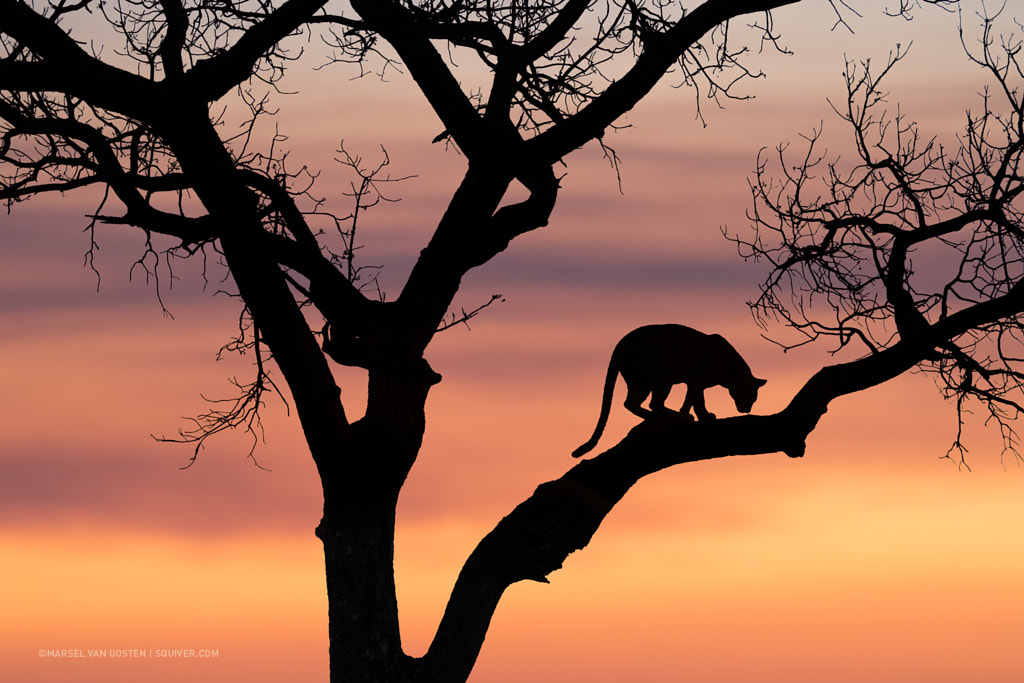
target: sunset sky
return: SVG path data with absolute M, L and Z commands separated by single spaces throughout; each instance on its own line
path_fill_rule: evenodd
M 158 268 L 159 284 L 133 266 L 145 249 L 141 235 L 118 226 L 97 229 L 96 276 L 83 262 L 95 194 L 39 197 L 0 219 L 0 680 L 41 682 L 327 681 L 327 612 L 321 547 L 314 534 L 323 499 L 297 423 L 279 400 L 267 404 L 264 439 L 251 460 L 245 434 L 216 437 L 188 470 L 189 445 L 158 443 L 206 408 L 202 399 L 232 396 L 231 377 L 248 378 L 250 358 L 215 358 L 237 328 L 237 302 L 216 293 L 222 275 L 212 266 L 204 291 L 199 261 Z M 835 401 L 798 461 L 776 454 L 684 465 L 645 479 L 615 508 L 588 548 L 571 556 L 548 584 L 516 584 L 501 603 L 471 681 L 786 683 L 1018 682 L 1024 680 L 1024 472 L 978 413 L 965 431 L 970 470 L 942 457 L 956 436 L 956 415 L 925 375 L 909 375 L 885 387 Z M 925 132 L 951 142 L 986 81 L 962 56 L 956 16 L 922 8 L 913 23 L 881 16 L 881 3 L 860 2 L 854 33 L 836 27 L 826 2 L 804 3 L 776 13 L 776 27 L 795 54 L 754 57 L 768 77 L 746 85 L 754 100 L 701 105 L 707 125 L 696 119 L 693 92 L 664 84 L 607 140 L 621 158 L 622 190 L 598 148 L 585 148 L 568 159 L 553 220 L 468 277 L 458 304 L 470 310 L 499 292 L 504 298 L 470 323 L 439 334 L 426 357 L 445 380 L 431 391 L 424 448 L 400 501 L 396 566 L 404 644 L 410 655 L 424 652 L 462 562 L 483 534 L 538 486 L 576 464 L 568 454 L 594 430 L 609 353 L 622 334 L 646 322 L 677 322 L 726 336 L 767 383 L 753 412 L 776 412 L 829 356 L 813 347 L 785 353 L 765 339 L 746 308 L 764 271 L 740 259 L 721 231 L 745 232 L 755 154 L 821 126 L 837 142 L 844 131 L 827 103 L 842 102 L 844 57 L 882 62 L 897 43 L 914 45 L 888 87 Z M 373 209 L 362 226 L 364 264 L 381 265 L 381 287 L 394 297 L 459 178 L 463 159 L 431 142 L 440 125 L 404 75 L 355 81 L 341 66 L 315 71 L 311 59 L 298 64 L 275 101 L 294 164 L 323 169 L 319 189 L 344 208 L 345 173 L 332 159 L 340 144 L 374 164 L 385 147 L 395 176 L 415 176 L 389 188 L 400 202 Z M 88 657 L 88 649 L 216 651 L 216 656 L 192 659 Z M 359 370 L 337 368 L 348 412 L 357 417 L 365 384 Z M 621 382 L 601 447 L 611 446 L 637 421 L 621 407 Z M 732 414 L 726 392 L 708 392 L 712 412 Z M 973 30 L 978 2 L 964 3 L 963 24 Z M 39 656 L 52 649 L 82 650 L 83 657 Z

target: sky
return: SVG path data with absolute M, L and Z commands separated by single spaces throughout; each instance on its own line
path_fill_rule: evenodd
M 215 357 L 237 327 L 237 309 L 213 277 L 203 286 L 200 263 L 179 263 L 157 283 L 132 266 L 144 254 L 141 237 L 113 226 L 98 230 L 97 275 L 84 265 L 93 195 L 42 197 L 0 217 L 0 392 L 0 679 L 15 681 L 326 681 L 326 608 L 321 549 L 313 534 L 322 506 L 316 474 L 295 421 L 279 401 L 267 404 L 265 439 L 252 457 L 245 434 L 213 439 L 189 469 L 190 446 L 155 441 L 173 434 L 210 399 L 232 395 L 230 379 L 251 372 L 247 359 Z M 706 682 L 1008 682 L 1024 680 L 1019 641 L 1024 621 L 1024 473 L 978 416 L 967 423 L 968 469 L 942 457 L 956 436 L 956 416 L 926 376 L 909 375 L 880 388 L 835 401 L 798 461 L 776 454 L 689 464 L 648 477 L 617 505 L 588 548 L 571 556 L 546 584 L 513 585 L 500 605 L 471 681 Z M 955 18 L 922 9 L 913 23 L 885 18 L 868 2 L 850 32 L 836 28 L 819 2 L 779 11 L 776 24 L 793 56 L 761 55 L 767 77 L 750 85 L 754 100 L 702 107 L 707 126 L 696 120 L 691 92 L 663 86 L 634 111 L 610 141 L 622 160 L 622 188 L 597 148 L 567 158 L 560 199 L 549 226 L 526 235 L 491 263 L 468 276 L 458 304 L 471 309 L 499 292 L 505 300 L 436 339 L 427 357 L 445 380 L 431 391 L 424 447 L 400 500 L 395 562 L 404 645 L 411 655 L 424 652 L 462 562 L 483 534 L 538 486 L 576 464 L 568 454 L 593 431 L 609 352 L 621 335 L 642 323 L 677 322 L 726 336 L 767 383 L 754 412 L 775 412 L 829 356 L 815 348 L 785 352 L 762 337 L 747 308 L 763 272 L 739 258 L 721 231 L 743 232 L 756 153 L 821 125 L 842 137 L 827 100 L 842 101 L 844 57 L 884 60 L 897 43 L 914 45 L 889 87 L 922 128 L 950 140 L 984 82 L 962 57 Z M 323 170 L 321 189 L 338 197 L 346 179 L 332 158 L 339 144 L 373 162 L 386 147 L 395 176 L 415 176 L 390 188 L 401 201 L 371 211 L 362 227 L 364 263 L 381 265 L 382 288 L 394 296 L 460 175 L 462 159 L 429 141 L 440 131 L 436 120 L 401 73 L 384 83 L 328 69 L 295 74 L 296 95 L 279 96 L 279 126 L 298 161 Z M 357 416 L 365 383 L 358 370 L 337 368 L 348 412 Z M 610 446 L 636 422 L 620 405 L 621 385 L 601 446 Z M 732 409 L 724 391 L 710 390 L 709 408 L 724 415 Z

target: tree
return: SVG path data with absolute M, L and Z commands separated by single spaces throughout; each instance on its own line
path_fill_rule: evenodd
M 585 546 L 607 513 L 639 478 L 674 464 L 729 455 L 804 451 L 804 441 L 834 398 L 880 384 L 917 366 L 935 371 L 959 401 L 974 396 L 991 406 L 1013 446 L 1007 410 L 1016 411 L 1015 326 L 1022 303 L 1018 270 L 1017 157 L 1022 137 L 1015 43 L 997 52 L 988 36 L 978 61 L 989 69 L 1005 102 L 972 119 L 961 151 L 951 155 L 919 138 L 913 125 L 881 116 L 882 93 L 868 72 L 849 71 L 849 105 L 840 109 L 854 131 L 861 163 L 846 169 L 812 151 L 776 184 L 764 164 L 754 184 L 756 236 L 737 239 L 744 254 L 769 260 L 774 269 L 756 308 L 812 338 L 864 344 L 866 356 L 821 369 L 780 413 L 701 422 L 646 420 L 619 444 L 542 486 L 483 539 L 463 568 L 434 641 L 424 658 L 402 654 L 392 569 L 395 505 L 421 446 L 427 393 L 440 379 L 423 357 L 437 330 L 472 314 L 450 315 L 463 276 L 503 251 L 518 236 L 546 225 L 559 192 L 558 161 L 586 143 L 605 144 L 605 132 L 670 72 L 719 99 L 735 96 L 735 77 L 748 75 L 744 46 L 733 43 L 738 18 L 755 15 L 754 36 L 775 43 L 769 11 L 794 1 L 708 2 L 687 13 L 661 3 L 420 3 L 355 1 L 340 11 L 315 1 L 225 3 L 123 2 L 113 6 L 61 2 L 43 9 L 12 0 L 0 0 L 0 114 L 5 175 L 0 196 L 9 201 L 96 185 L 107 192 L 92 221 L 136 227 L 148 235 L 174 238 L 174 255 L 217 254 L 228 266 L 244 310 L 242 335 L 234 346 L 254 352 L 257 374 L 235 403 L 215 407 L 182 437 L 199 443 L 226 426 L 253 426 L 265 391 L 272 390 L 271 361 L 285 382 L 324 486 L 324 515 L 317 532 L 325 547 L 333 680 L 466 680 L 482 644 L 494 609 L 508 585 L 526 579 L 543 581 L 571 552 Z M 215 106 L 235 90 L 253 127 L 267 107 L 250 84 L 281 82 L 293 36 L 306 31 L 325 31 L 339 61 L 401 65 L 411 74 L 442 122 L 438 140 L 456 146 L 466 159 L 466 173 L 397 300 L 381 302 L 355 259 L 354 230 L 361 210 L 374 200 L 382 170 L 364 169 L 350 218 L 328 213 L 310 189 L 306 173 L 292 170 L 280 148 L 252 151 L 249 137 L 224 137 Z M 80 14 L 97 9 L 125 42 L 113 58 L 90 53 L 71 30 Z M 364 418 L 348 421 L 329 361 L 367 369 L 370 387 Z M 930 289 L 917 277 L 909 259 L 930 241 L 957 254 L 950 278 Z M 447 54 L 480 58 L 485 78 L 478 95 L 459 78 Z M 812 183 L 822 167 L 826 185 L 816 192 Z

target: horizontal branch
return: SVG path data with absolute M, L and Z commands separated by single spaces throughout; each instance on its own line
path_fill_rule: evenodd
M 122 216 L 104 215 L 89 216 L 108 225 L 127 225 L 140 228 L 148 232 L 158 233 L 179 239 L 185 245 L 196 245 L 215 240 L 218 236 L 218 222 L 208 215 L 191 217 L 159 210 L 146 203 L 141 203 L 137 206 L 133 206 Z

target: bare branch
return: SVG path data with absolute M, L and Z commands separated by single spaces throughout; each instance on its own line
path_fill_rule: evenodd
M 923 135 L 901 110 L 890 111 L 882 82 L 907 52 L 898 48 L 876 75 L 869 62 L 847 65 L 847 103 L 833 108 L 852 133 L 857 163 L 844 166 L 817 149 L 821 131 L 810 134 L 801 162 L 791 163 L 785 145 L 778 148 L 777 176 L 768 172 L 768 156 L 760 154 L 753 183 L 752 238 L 733 237 L 742 255 L 767 262 L 772 268 L 752 309 L 762 321 L 775 319 L 799 334 L 799 341 L 784 344 L 789 347 L 820 339 L 834 339 L 840 349 L 855 337 L 874 355 L 905 341 L 929 346 L 918 368 L 934 376 L 944 396 L 955 401 L 961 427 L 968 398 L 983 405 L 1003 436 L 1006 453 L 1016 453 L 1017 438 L 1012 424 L 1024 404 L 1024 321 L 1018 300 L 1024 277 L 1024 215 L 1021 204 L 1024 139 L 1024 73 L 1016 65 L 1021 42 L 1008 36 L 998 51 L 993 48 L 991 20 L 986 20 L 980 54 L 972 58 L 994 79 L 996 96 L 985 90 L 980 114 L 970 114 L 954 151 Z M 950 453 L 965 454 L 959 432 Z

